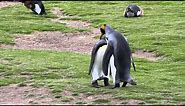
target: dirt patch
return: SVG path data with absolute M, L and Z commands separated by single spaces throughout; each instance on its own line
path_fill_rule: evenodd
M 140 103 L 144 103 L 144 101 L 136 100 L 122 100 L 114 99 L 113 95 L 111 94 L 98 94 L 94 95 L 94 94 L 89 95 L 80 93 L 81 94 L 75 94 L 69 91 L 63 91 L 60 95 L 59 97 L 61 97 L 61 100 L 66 100 L 67 97 L 69 101 L 63 101 L 62 104 L 84 104 L 88 105 L 95 104 L 110 105 L 123 104 L 132 105 L 136 105 Z M 63 98 L 64 97 L 66 98 Z
M 137 100 L 122 100 L 114 99 L 112 95 L 113 94 L 100 94 L 92 95 L 94 94 L 89 95 L 80 93 L 81 94 L 76 94 L 70 91 L 64 91 L 56 96 L 52 95 L 51 91 L 49 89 L 45 88 L 35 88 L 31 86 L 26 86 L 20 87 L 16 85 L 8 85 L 10 86 L 6 86 L 0 87 L 0 104 L 3 105 L 39 105 L 48 105 L 73 104 L 89 104 L 87 105 L 94 104 L 113 104 L 111 105 L 119 104 L 136 105 L 140 103 L 144 103 L 143 101 Z
M 163 57 L 158 56 L 154 53 L 150 52 L 145 52 L 141 50 L 138 50 L 136 51 L 132 54 L 134 57 L 147 59 L 147 60 L 152 61 L 156 61 L 162 58 Z
M 92 36 L 97 36 L 90 32 L 86 32 L 82 33 L 78 32 L 74 33 L 70 33 L 54 32 L 36 32 L 29 35 L 18 35 L 15 40 L 15 45 L 11 46 L 12 45 L 1 45 L 2 48 L 7 48 L 24 49 L 30 49 L 43 50 L 47 50 L 64 51 L 68 51 L 80 53 L 90 53 L 93 46 L 96 41 L 96 39 Z
M 75 18 L 76 17 L 77 19 L 77 16 L 70 15 L 65 13 L 64 10 L 59 9 L 61 8 L 55 7 L 53 8 L 52 8 L 51 12 L 58 17 L 54 20 L 58 20 L 64 18 Z
M 49 89 L 45 88 L 34 88 L 30 86 L 19 87 L 16 85 L 12 85 L 8 86 L 0 87 L 0 103 L 1 105 L 5 104 L 12 105 L 30 105 L 37 104 L 41 105 L 48 104 L 58 104 L 58 102 L 51 93 L 51 91 Z
M 22 49 L 31 50 L 29 49 L 38 50 L 45 50 L 62 51 L 66 51 L 79 53 L 83 53 L 90 54 L 94 45 L 97 40 L 98 39 L 94 39 L 100 34 L 98 29 L 97 29 L 90 32 L 85 32 L 67 33 L 63 33 L 58 31 L 52 32 L 49 31 L 45 32 L 35 32 L 29 35 L 15 35 L 17 36 L 15 40 L 15 45 L 1 45 L 0 49 L 1 48 L 7 48 Z M 139 58 L 143 58 L 148 60 L 151 61 L 156 61 L 163 58 L 163 57 L 158 56 L 154 53 L 150 52 L 145 52 L 141 50 L 136 50 L 132 55 L 135 57 Z
M 0 1 L 0 8 L 2 8 L 12 6 L 19 4 L 21 3 L 17 2 L 12 2 L 4 1 Z
M 89 29 L 90 28 L 94 29 L 91 27 L 91 23 L 87 22 L 87 21 L 73 20 L 63 20 L 66 19 L 75 18 L 76 17 L 77 19 L 77 16 L 70 15 L 66 15 L 62 10 L 59 9 L 61 8 L 54 8 L 50 11 L 58 17 L 59 18 L 53 19 L 51 21 L 65 24 L 69 27 L 78 28 Z

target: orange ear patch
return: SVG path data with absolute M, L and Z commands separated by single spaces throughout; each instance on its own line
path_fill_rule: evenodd
M 103 26 L 102 24 L 100 28 L 104 30 L 105 30 L 106 24 L 103 24 Z

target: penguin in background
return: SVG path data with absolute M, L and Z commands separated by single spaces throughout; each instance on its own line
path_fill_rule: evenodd
M 141 9 L 142 8 L 136 5 L 129 5 L 124 11 L 123 16 L 128 18 L 129 17 L 136 17 L 143 16 L 144 15 L 144 11 Z
M 121 33 L 118 32 L 113 29 L 108 25 L 104 24 L 105 25 L 102 25 L 100 29 L 101 29 L 102 37 L 103 35 L 107 42 L 107 47 L 103 57 L 102 66 L 104 75 L 106 76 L 110 73 L 109 70 L 110 67 L 113 79 L 114 84 L 114 88 L 120 87 L 120 83 L 123 82 L 122 88 L 123 87 L 124 87 L 129 83 L 132 85 L 136 85 L 136 83 L 132 78 L 130 74 L 131 62 L 132 60 L 131 51 L 128 43 Z
M 41 15 L 45 14 L 46 16 L 45 8 L 41 0 L 28 0 L 30 1 L 25 0 L 21 0 L 22 3 L 24 3 L 24 6 L 28 8 L 29 9 L 30 9 L 36 14 Z

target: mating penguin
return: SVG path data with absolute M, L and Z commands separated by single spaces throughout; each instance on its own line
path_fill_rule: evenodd
M 107 43 L 105 39 L 100 37 L 100 40 L 97 42 L 96 43 L 93 48 L 91 54 L 91 60 L 89 68 L 89 74 L 93 75 L 92 76 L 92 86 L 96 88 L 99 88 L 98 81 L 99 80 L 105 79 L 104 80 L 104 85 L 107 86 L 109 85 L 109 81 L 108 81 L 109 76 L 105 76 L 103 72 L 102 65 L 103 58 L 105 51 L 107 47 Z
M 131 61 L 131 51 L 128 43 L 121 33 L 118 32 L 113 29 L 109 26 L 105 24 L 103 25 L 102 25 L 100 29 L 101 29 L 102 36 L 104 36 L 107 42 L 107 47 L 105 52 L 103 58 L 102 66 L 104 74 L 106 77 L 109 73 L 109 67 L 111 68 L 111 72 L 116 72 L 114 73 L 116 74 L 112 75 L 114 84 L 114 88 L 119 87 L 120 87 L 120 83 L 123 82 L 123 83 L 122 87 L 126 86 L 127 83 L 129 83 L 132 85 L 136 85 L 136 82 L 132 79 L 130 75 Z
M 21 2 L 25 4 L 23 5 L 30 9 L 36 14 L 41 15 L 46 14 L 44 5 L 43 4 L 41 0 L 29 0 L 31 1 L 22 0 Z
M 124 11 L 123 16 L 126 17 L 137 17 L 145 15 L 144 14 L 143 10 L 138 6 L 136 5 L 129 5 Z

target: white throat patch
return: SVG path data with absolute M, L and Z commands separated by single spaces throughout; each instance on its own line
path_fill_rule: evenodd
M 40 14 L 41 13 L 41 9 L 38 4 L 35 4 L 35 9 L 34 9 L 36 13 Z

